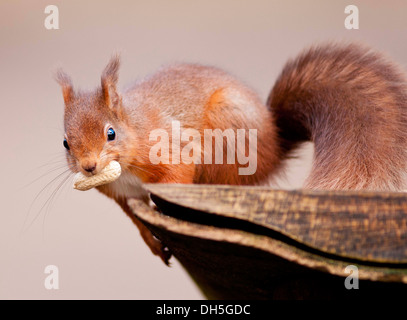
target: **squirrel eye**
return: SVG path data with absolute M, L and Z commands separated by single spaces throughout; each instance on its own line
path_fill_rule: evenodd
M 68 143 L 66 139 L 64 139 L 63 143 L 64 147 L 68 150 L 70 150 Z
M 115 139 L 116 135 L 116 134 L 113 128 L 109 128 L 107 132 L 108 141 L 111 141 Z

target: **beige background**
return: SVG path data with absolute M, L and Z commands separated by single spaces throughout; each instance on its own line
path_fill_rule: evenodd
M 389 53 L 393 58 L 403 64 L 407 63 L 407 1 L 301 1 L 242 1 L 238 0 L 196 1 L 31 1 L 1 0 L 0 5 L 0 182 L 0 298 L 59 299 L 63 298 L 94 299 L 201 299 L 202 295 L 175 260 L 169 269 L 149 252 L 131 223 L 115 204 L 95 191 L 81 193 L 72 189 L 69 181 L 53 196 L 61 179 L 46 187 L 47 183 L 64 170 L 63 127 L 62 121 L 63 105 L 60 90 L 52 78 L 52 70 L 61 65 L 72 75 L 76 87 L 91 88 L 99 84 L 100 74 L 111 54 L 116 51 L 122 52 L 121 85 L 152 72 L 165 62 L 184 61 L 215 65 L 228 70 L 256 89 L 264 100 L 285 61 L 300 51 L 305 46 L 321 40 L 360 40 Z M 308 146 L 299 159 L 291 164 L 287 178 L 279 186 L 287 188 L 300 187 L 309 167 L 312 149 Z M 44 288 L 44 267 L 50 264 L 58 265 L 60 274 L 60 290 L 50 292 Z M 360 12 L 360 30 L 349 31 L 344 28 L 344 7 L 349 4 L 358 5 Z M 45 18 L 44 9 L 47 4 L 57 4 L 60 14 L 60 30 L 46 30 L 43 23 Z M 30 227 L 21 233 L 25 219 Z

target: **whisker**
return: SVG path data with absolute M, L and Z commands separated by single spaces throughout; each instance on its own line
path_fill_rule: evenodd
M 44 204 L 40 210 L 42 210 L 45 206 L 46 204 L 46 207 L 43 218 L 42 225 L 42 229 L 43 239 L 45 239 L 45 221 L 46 217 L 48 214 L 52 205 L 56 198 L 58 194 L 58 193 L 66 183 L 67 182 L 69 178 L 71 178 L 74 173 L 72 172 L 70 172 L 59 184 L 55 190 L 53 191 L 51 195 L 48 199 Z
M 58 163 L 65 162 L 66 164 L 66 159 L 59 159 L 58 161 L 57 158 L 53 159 L 46 163 L 36 167 L 26 173 L 30 173 L 37 170 L 50 165 Z
M 48 162 L 45 163 L 36 167 L 32 168 L 28 171 L 27 170 L 26 174 L 29 174 L 40 169 L 50 165 L 62 162 L 66 162 L 66 158 L 62 155 L 60 154 L 56 155 L 58 156 L 48 157 L 47 156 Z
M 72 168 L 68 168 L 61 173 L 59 174 L 44 186 L 37 194 L 33 200 L 29 208 L 22 227 L 22 233 L 26 231 L 38 217 L 41 211 L 41 210 L 38 212 L 34 218 L 34 219 L 26 229 L 25 228 L 31 211 L 34 204 L 37 200 L 43 193 L 47 188 L 51 186 L 51 185 L 65 174 L 72 170 L 70 169 Z
M 26 188 L 31 185 L 37 181 L 54 172 L 61 169 L 66 167 L 66 164 L 62 165 L 60 165 L 57 167 L 52 169 L 36 178 L 32 181 L 28 183 L 27 184 L 20 187 L 20 190 Z M 71 168 L 72 167 L 69 167 L 69 171 Z

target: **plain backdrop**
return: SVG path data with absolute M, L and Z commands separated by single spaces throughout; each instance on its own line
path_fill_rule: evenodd
M 230 72 L 255 89 L 264 101 L 286 60 L 295 55 L 308 45 L 322 41 L 361 41 L 389 54 L 393 59 L 405 66 L 407 59 L 407 1 L 362 1 L 293 1 L 227 0 L 183 1 L 179 0 L 143 1 L 135 0 L 104 1 L 98 0 L 34 1 L 0 0 L 0 7 L 0 245 L 0 299 L 203 299 L 202 295 L 179 264 L 173 259 L 171 268 L 164 266 L 159 259 L 151 255 L 135 228 L 119 207 L 96 191 L 80 192 L 72 189 L 70 180 L 63 184 L 66 168 L 63 145 L 63 103 L 60 89 L 53 79 L 53 71 L 61 66 L 71 75 L 76 87 L 91 89 L 100 84 L 100 74 L 113 52 L 121 52 L 122 56 L 119 84 L 123 86 L 130 81 L 148 75 L 164 64 L 172 62 L 195 62 L 218 66 Z M 298 159 L 291 162 L 285 179 L 279 179 L 280 188 L 299 188 L 307 175 L 312 159 L 312 145 L 308 144 L 298 155 Z M 348 30 L 344 28 L 345 8 L 349 4 L 358 5 L 360 18 L 360 30 Z M 60 30 L 48 30 L 44 27 L 45 7 L 50 4 L 59 6 Z M 56 265 L 59 270 L 59 290 L 47 290 L 44 286 L 46 265 Z

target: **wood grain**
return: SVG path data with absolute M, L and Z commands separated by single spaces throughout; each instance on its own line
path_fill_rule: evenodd
M 406 193 L 344 192 L 284 191 L 267 188 L 201 185 L 152 184 L 146 186 L 159 210 L 154 210 L 143 202 L 133 199 L 129 200 L 129 205 L 137 217 L 170 249 L 208 299 L 312 299 L 399 298 L 407 293 Z M 357 265 L 360 290 L 345 290 L 344 280 L 349 274 L 345 268 L 349 265 Z
M 403 193 L 345 192 L 311 191 L 287 191 L 256 187 L 242 187 L 211 185 L 176 185 L 150 184 L 145 187 L 157 197 L 169 203 L 183 207 L 188 210 L 204 212 L 219 216 L 241 220 L 269 229 L 310 248 L 325 253 L 343 258 L 373 263 L 396 264 L 402 265 L 407 264 L 407 195 Z

